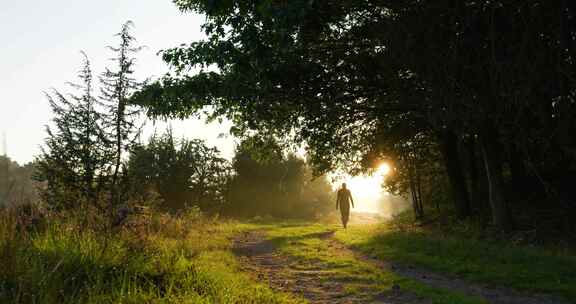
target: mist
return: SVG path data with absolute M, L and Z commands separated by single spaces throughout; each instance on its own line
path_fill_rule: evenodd
M 364 195 L 360 191 L 355 198 L 355 207 L 352 212 L 359 213 L 369 213 L 374 214 L 384 219 L 389 219 L 409 209 L 410 207 L 409 201 L 403 197 L 391 194 L 382 190 L 378 197 Z

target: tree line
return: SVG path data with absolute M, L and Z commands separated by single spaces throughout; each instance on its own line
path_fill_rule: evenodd
M 29 163 L 22 166 L 12 160 L 7 156 L 0 156 L 0 208 L 3 208 L 13 204 L 34 204 L 38 199 L 36 189 L 37 185 L 32 178 L 34 174 L 35 168 L 33 164 Z
M 227 117 L 235 123 L 237 133 L 259 132 L 285 138 L 306 145 L 309 159 L 317 174 L 341 167 L 353 173 L 369 170 L 380 160 L 391 160 L 397 169 L 388 187 L 411 196 L 417 218 L 424 217 L 424 206 L 431 203 L 439 189 L 447 189 L 454 213 L 460 218 L 481 217 L 498 230 L 530 229 L 543 222 L 543 215 L 552 212 L 561 229 L 574 229 L 569 223 L 576 213 L 576 194 L 571 186 L 576 170 L 576 124 L 573 119 L 576 109 L 575 95 L 576 5 L 569 1 L 451 1 L 399 1 L 377 0 L 347 1 L 234 1 L 181 0 L 173 2 L 183 11 L 207 15 L 203 27 L 208 38 L 162 51 L 163 58 L 176 71 L 148 85 L 134 96 L 134 102 L 145 107 L 149 116 L 157 117 L 187 117 L 209 106 L 214 117 Z M 528 217 L 533 220 L 533 227 L 523 227 L 519 219 Z M 217 67 L 189 74 L 190 68 Z

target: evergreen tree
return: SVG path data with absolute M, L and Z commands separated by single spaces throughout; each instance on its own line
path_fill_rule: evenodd
M 114 161 L 112 168 L 110 210 L 126 198 L 120 194 L 128 192 L 119 190 L 127 185 L 127 176 L 122 168 L 123 155 L 135 141 L 140 133 L 138 125 L 138 118 L 139 110 L 129 105 L 128 102 L 131 93 L 141 88 L 142 84 L 133 77 L 135 61 L 133 54 L 141 50 L 143 47 L 134 47 L 135 39 L 130 33 L 133 23 L 129 21 L 123 25 L 121 30 L 117 35 L 120 39 L 120 44 L 116 47 L 108 46 L 108 49 L 115 53 L 115 57 L 110 59 L 116 64 L 116 70 L 106 68 L 105 72 L 100 76 L 100 81 L 102 85 L 101 92 L 101 98 L 103 104 L 107 110 L 107 114 L 104 120 L 109 142 L 112 146 Z
M 92 76 L 89 60 L 83 52 L 84 60 L 81 70 L 77 73 L 80 80 L 79 84 L 68 83 L 72 88 L 81 93 L 77 94 L 64 94 L 55 89 L 51 94 L 46 94 L 54 115 L 53 122 L 55 127 L 45 127 L 48 135 L 45 141 L 45 146 L 37 160 L 37 170 L 36 179 L 46 183 L 41 192 L 41 197 L 51 206 L 57 208 L 73 208 L 83 202 L 102 208 L 98 203 L 103 191 L 111 164 L 111 155 L 106 143 L 106 135 L 101 124 L 102 113 L 97 110 L 97 102 L 93 95 Z

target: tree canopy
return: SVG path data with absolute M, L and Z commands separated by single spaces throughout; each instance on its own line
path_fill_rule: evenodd
M 423 137 L 438 143 L 458 212 L 462 217 L 470 214 L 470 190 L 466 184 L 466 176 L 482 176 L 494 223 L 505 230 L 511 225 L 510 212 L 503 192 L 505 167 L 510 167 L 515 178 L 534 177 L 549 191 L 557 177 L 574 173 L 576 161 L 573 116 L 576 110 L 574 99 L 574 53 L 576 46 L 575 6 L 567 1 L 289 1 L 225 1 L 183 0 L 174 2 L 182 10 L 205 14 L 207 18 L 203 26 L 207 39 L 163 51 L 163 59 L 175 68 L 175 74 L 166 76 L 138 93 L 134 101 L 146 107 L 150 116 L 186 117 L 208 107 L 214 116 L 226 116 L 236 122 L 236 133 L 257 130 L 292 136 L 296 142 L 306 143 L 311 163 L 319 173 L 341 166 L 353 172 L 369 167 L 377 159 L 390 156 L 402 161 L 416 155 L 401 148 Z M 477 159 L 483 172 L 475 173 L 462 163 L 462 155 L 469 150 L 473 152 L 470 163 Z M 190 68 L 200 68 L 199 73 L 189 74 Z

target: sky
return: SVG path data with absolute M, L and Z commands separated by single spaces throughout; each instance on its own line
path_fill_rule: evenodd
M 52 115 L 44 93 L 54 88 L 62 92 L 71 91 L 65 82 L 76 82 L 76 74 L 82 63 L 81 50 L 87 53 L 94 73 L 99 75 L 110 63 L 108 59 L 112 55 L 106 46 L 118 44 L 115 35 L 129 19 L 136 24 L 132 31 L 139 44 L 147 47 L 137 55 L 136 77 L 140 79 L 159 77 L 168 71 L 168 67 L 156 53 L 160 50 L 202 39 L 201 25 L 205 17 L 189 13 L 181 13 L 170 0 L 107 0 L 89 1 L 67 0 L 33 1 L 0 0 L 0 138 L 7 134 L 7 155 L 21 164 L 31 161 L 38 154 L 45 135 L 45 125 L 49 124 Z M 218 138 L 219 134 L 228 132 L 230 125 L 226 123 L 205 125 L 201 120 L 170 121 L 176 136 L 207 139 L 209 145 L 218 147 L 226 157 L 232 156 L 234 141 L 230 138 Z M 146 135 L 151 134 L 154 128 L 162 131 L 167 123 L 147 123 Z M 4 153 L 4 148 L 0 144 L 0 153 Z

